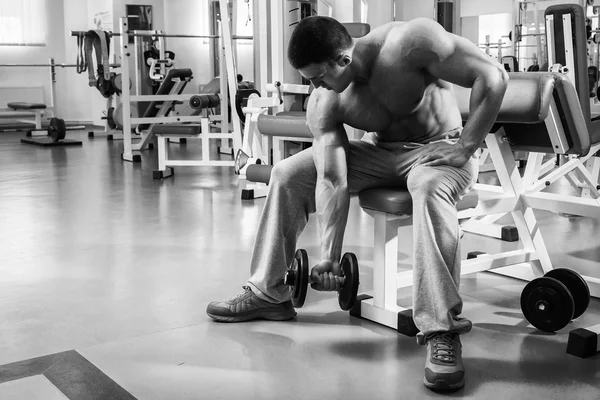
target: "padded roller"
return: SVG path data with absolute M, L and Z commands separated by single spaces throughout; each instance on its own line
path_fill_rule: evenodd
M 389 214 L 404 215 L 408 215 L 412 214 L 412 198 L 408 190 L 399 188 L 373 188 L 359 192 L 359 205 L 363 208 L 384 212 Z M 465 195 L 457 204 L 457 210 L 462 210 L 476 207 L 479 199 L 477 191 L 473 190 Z
M 291 115 L 275 116 L 262 114 L 258 118 L 258 129 L 263 135 L 274 136 L 296 137 L 301 138 L 312 138 L 312 135 L 306 123 L 306 116 L 301 116 Z
M 247 180 L 254 182 L 258 182 L 268 184 L 270 179 L 271 172 L 273 167 L 272 165 L 266 165 L 252 164 L 247 167 L 246 176 Z
M 219 95 L 215 94 L 198 94 L 200 95 L 195 95 L 190 98 L 189 103 L 190 107 L 194 109 L 204 109 L 217 107 L 220 103 L 220 99 Z
M 552 97 L 556 75 L 551 73 L 530 73 L 509 73 L 509 79 L 507 87 L 496 122 L 503 123 L 514 123 L 533 124 L 543 122 L 548 115 L 549 107 Z M 455 97 L 463 120 L 467 120 L 470 112 L 470 103 L 471 89 L 458 86 L 454 86 Z
M 555 153 L 559 154 L 551 139 L 555 132 L 549 132 L 545 122 L 549 116 L 551 103 L 555 103 L 558 112 L 555 116 L 556 123 L 562 126 L 561 131 L 566 138 L 568 147 L 564 150 L 565 154 L 587 155 L 590 148 L 590 137 L 585 118 L 580 105 L 578 94 L 568 77 L 560 73 L 547 72 L 508 73 L 509 79 L 506 92 L 502 102 L 496 122 L 496 126 L 503 126 L 505 130 L 513 151 L 533 151 L 543 153 Z M 470 90 L 455 85 L 454 92 L 463 121 L 469 118 Z
M 343 23 L 344 26 L 350 35 L 351 36 L 355 38 L 359 38 L 364 36 L 368 34 L 370 31 L 370 25 L 365 23 L 352 22 L 350 23 Z

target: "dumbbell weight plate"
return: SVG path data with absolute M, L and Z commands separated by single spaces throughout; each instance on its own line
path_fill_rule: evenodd
M 338 300 L 340 308 L 346 311 L 351 310 L 354 306 L 356 301 L 359 283 L 359 271 L 357 257 L 352 253 L 345 253 L 340 262 L 343 275 L 345 278 L 343 286 L 338 293 Z
M 541 277 L 533 280 L 526 285 L 521 295 L 521 309 L 526 319 L 534 326 L 540 330 L 547 332 L 555 332 L 565 327 L 573 319 L 574 311 L 574 302 L 573 297 L 565 285 L 556 279 L 548 277 Z
M 573 270 L 566 268 L 558 268 L 550 271 L 543 276 L 556 279 L 565 285 L 573 297 L 574 301 L 574 312 L 573 319 L 576 319 L 584 313 L 589 305 L 590 301 L 590 290 L 587 283 L 580 274 Z
M 292 286 L 292 303 L 294 307 L 301 308 L 304 304 L 306 298 L 309 278 L 309 269 L 308 256 L 306 251 L 302 249 L 298 249 L 295 254 L 295 256 L 291 266 L 287 270 L 284 277 L 284 283 Z
M 52 137 L 53 142 L 57 142 L 65 138 L 66 134 L 66 125 L 64 120 L 60 118 L 53 117 L 50 121 L 48 129 L 48 134 Z

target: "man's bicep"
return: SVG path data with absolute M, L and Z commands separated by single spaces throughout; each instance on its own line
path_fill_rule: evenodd
M 314 136 L 313 147 L 313 156 L 319 177 L 329 180 L 333 182 L 345 181 L 346 177 L 346 156 L 349 145 L 348 139 L 343 126 L 343 121 L 340 117 L 338 100 L 333 93 L 315 91 L 311 96 L 316 96 L 309 101 L 309 106 L 307 110 L 307 123 L 311 132 Z
M 347 158 L 348 140 L 345 134 L 341 134 L 338 130 L 321 132 L 315 136 L 312 150 L 318 177 L 329 181 L 334 185 L 347 183 Z M 343 126 L 339 129 L 343 132 Z

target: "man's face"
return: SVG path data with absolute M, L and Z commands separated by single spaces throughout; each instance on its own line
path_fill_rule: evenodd
M 303 68 L 299 69 L 300 74 L 305 78 L 310 81 L 315 88 L 322 87 L 328 90 L 332 90 L 337 93 L 341 93 L 347 88 L 350 83 L 346 69 L 347 64 L 339 62 L 325 62 L 317 64 L 310 64 Z

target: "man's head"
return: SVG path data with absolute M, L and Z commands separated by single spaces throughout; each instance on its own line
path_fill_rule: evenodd
M 353 40 L 343 25 L 335 19 L 321 16 L 313 16 L 301 20 L 292 33 L 288 48 L 288 59 L 292 67 L 296 69 L 317 88 L 321 86 L 339 93 L 345 90 L 353 79 L 349 67 L 352 61 Z

